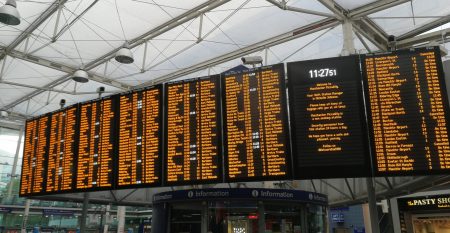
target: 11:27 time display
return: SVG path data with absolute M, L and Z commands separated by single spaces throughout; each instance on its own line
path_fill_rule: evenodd
M 321 69 L 315 69 L 309 70 L 310 78 L 319 78 L 330 77 L 337 76 L 337 70 L 332 68 L 323 68 Z

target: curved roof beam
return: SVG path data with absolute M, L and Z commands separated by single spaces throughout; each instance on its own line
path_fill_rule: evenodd
M 319 16 L 336 18 L 336 15 L 322 12 L 305 9 L 294 7 L 288 6 L 285 1 L 281 2 L 279 2 L 276 0 L 266 0 L 281 9 L 284 10 L 292 11 L 301 13 L 315 15 Z
M 397 40 L 402 40 L 410 38 L 421 34 L 430 30 L 438 27 L 442 25 L 446 24 L 450 22 L 450 15 L 446 15 L 448 16 L 443 16 L 440 18 L 432 22 L 426 24 L 404 34 L 397 37 Z
M 190 67 L 182 69 L 172 73 L 167 74 L 150 81 L 144 83 L 135 87 L 135 88 L 139 88 L 155 84 L 164 82 L 184 76 L 207 68 L 216 65 L 232 60 L 251 53 L 259 51 L 265 48 L 274 46 L 309 34 L 339 25 L 339 21 L 335 19 L 328 18 L 305 26 L 291 31 L 248 46 L 217 57 L 204 62 L 199 63 Z
M 348 17 L 354 19 L 355 19 L 366 16 L 373 13 L 405 3 L 410 1 L 412 0 L 379 0 L 360 7 L 349 12 L 348 13 Z
M 413 46 L 418 44 L 435 42 L 442 43 L 447 42 L 449 39 L 447 35 L 450 35 L 450 28 L 446 28 L 448 29 L 444 29 L 437 31 L 428 33 L 414 37 L 412 37 L 397 41 L 397 47 L 400 48 L 405 48 Z
M 20 59 L 25 61 L 43 66 L 60 71 L 67 73 L 70 75 L 79 69 L 51 61 L 19 51 L 13 50 L 8 53 L 8 55 L 14 58 Z M 95 81 L 111 86 L 124 90 L 128 90 L 133 87 L 113 80 L 93 73 L 89 73 L 89 78 L 94 81 Z M 0 46 L 0 51 L 2 48 Z M 45 88 L 47 87 L 42 87 Z

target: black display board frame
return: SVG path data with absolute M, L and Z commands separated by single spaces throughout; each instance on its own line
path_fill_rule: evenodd
M 360 58 L 356 55 L 340 57 L 301 61 L 287 63 L 289 104 L 289 109 L 291 136 L 292 151 L 294 174 L 294 179 L 345 178 L 349 178 L 366 177 L 371 176 L 370 167 L 370 155 L 366 120 L 362 80 L 362 76 L 360 68 Z M 302 94 L 294 92 L 294 79 L 298 79 L 307 70 L 315 69 L 328 68 L 339 70 L 335 76 L 308 78 L 304 78 L 302 85 L 331 82 L 346 82 L 354 84 L 357 89 L 354 97 L 357 98 L 356 115 L 359 119 L 359 129 L 354 129 L 360 131 L 362 138 L 360 139 L 361 155 L 362 164 L 337 165 L 329 161 L 335 159 L 339 155 L 324 155 L 319 163 L 319 159 L 309 159 L 317 160 L 319 164 L 316 166 L 301 166 L 302 159 L 299 157 L 301 152 L 296 149 L 297 138 L 301 136 L 296 134 L 296 123 L 305 119 L 297 119 L 295 112 L 296 108 L 296 103 L 294 102 L 295 96 Z M 341 71 L 347 72 L 341 76 Z M 338 81 L 332 80 L 339 77 Z M 306 98 L 301 100 L 306 101 Z M 315 80 L 321 80 L 316 82 Z M 307 132 L 302 133 L 307 134 Z
M 49 174 L 46 172 L 46 181 L 44 189 L 46 190 L 43 194 L 55 194 L 74 193 L 76 189 L 77 172 L 78 158 L 79 139 L 80 135 L 79 134 L 80 120 L 79 116 L 80 112 L 80 103 L 79 105 L 78 103 L 73 105 L 56 110 L 48 114 L 50 115 L 49 120 L 49 127 L 47 147 L 47 157 L 48 155 L 46 162 L 46 171 L 48 170 L 48 165 L 50 153 L 50 139 L 51 123 L 53 115 L 60 112 L 66 111 L 72 108 L 76 108 L 75 119 L 76 120 L 75 127 L 74 144 L 74 148 L 73 169 L 72 167 L 73 177 L 72 182 L 71 189 L 67 190 L 53 191 L 47 191 L 46 189 L 48 180 L 47 174 Z
M 370 108 L 368 80 L 365 59 L 372 56 L 395 54 L 411 54 L 423 51 L 435 51 L 436 62 L 447 130 L 447 135 L 450 135 L 450 110 L 446 82 L 443 70 L 439 47 L 426 47 L 382 53 L 354 56 L 355 64 L 358 68 L 355 72 L 355 82 L 359 82 L 358 97 L 360 110 L 358 114 L 365 126 L 362 130 L 366 147 L 369 152 L 364 154 L 366 165 L 359 167 L 357 171 L 352 167 L 341 167 L 337 168 L 332 166 L 298 167 L 298 158 L 294 154 L 293 146 L 296 141 L 295 128 L 295 122 L 299 120 L 293 114 L 292 97 L 296 94 L 291 91 L 293 83 L 289 82 L 295 76 L 289 68 L 293 63 L 288 63 L 288 68 L 286 72 L 283 63 L 268 66 L 253 68 L 238 72 L 232 71 L 228 73 L 161 84 L 153 86 L 83 102 L 29 119 L 27 122 L 40 119 L 44 117 L 48 117 L 47 125 L 45 134 L 47 138 L 44 159 L 43 191 L 36 193 L 19 194 L 20 197 L 40 196 L 50 194 L 73 193 L 124 189 L 137 188 L 205 184 L 225 182 L 276 181 L 297 179 L 367 177 L 426 175 L 450 174 L 450 169 L 423 170 L 392 172 L 377 172 L 376 167 L 373 126 Z M 225 81 L 228 75 L 240 75 L 251 72 L 257 72 L 260 77 L 264 69 L 271 69 L 280 74 L 279 80 L 282 122 L 284 133 L 286 160 L 286 174 L 282 176 L 276 176 L 233 178 L 229 178 L 228 160 L 226 93 Z M 168 99 L 167 90 L 168 86 L 175 83 L 192 82 L 211 78 L 218 78 L 218 87 L 216 91 L 218 111 L 217 110 L 218 140 L 219 178 L 215 180 L 167 182 L 167 107 Z M 75 145 L 79 147 L 82 106 L 86 104 L 101 102 L 108 99 L 112 101 L 111 111 L 114 112 L 114 117 L 111 121 L 111 140 L 112 145 L 111 178 L 111 187 L 77 188 L 79 153 L 79 148 L 76 149 L 74 156 L 74 175 L 72 190 L 46 192 L 50 140 L 49 136 L 51 128 L 52 115 L 56 113 L 73 107 L 77 107 L 76 120 L 77 127 Z M 158 87 L 160 91 L 160 103 L 159 162 L 159 182 L 151 184 L 137 184 L 118 186 L 119 127 L 120 121 L 120 96 L 126 95 Z M 319 62 L 323 64 L 332 63 L 333 59 L 348 59 L 344 57 L 339 57 L 308 61 L 302 61 L 297 63 Z M 287 85 L 286 83 L 285 71 L 289 77 Z M 20 188 L 24 185 L 21 178 Z M 24 134 L 26 134 L 27 125 Z
M 115 114 L 117 114 L 115 120 L 115 127 L 117 135 L 115 142 L 115 158 L 113 162 L 114 170 L 113 178 L 114 182 L 113 189 L 116 190 L 138 188 L 142 188 L 161 187 L 163 179 L 163 170 L 164 166 L 163 161 L 163 132 L 164 128 L 163 121 L 164 116 L 163 103 L 164 98 L 163 87 L 162 83 L 157 85 L 155 85 L 139 89 L 115 95 L 117 105 Z M 159 166 L 159 170 L 158 174 L 159 178 L 157 182 L 150 184 L 145 183 L 137 184 L 124 185 L 120 186 L 118 183 L 119 169 L 120 145 L 119 141 L 120 139 L 120 97 L 126 95 L 131 95 L 138 92 L 142 92 L 157 89 L 159 90 L 159 130 L 158 137 L 159 135 L 158 149 L 159 157 L 157 162 Z
M 364 96 L 366 104 L 367 119 L 368 131 L 369 133 L 372 162 L 372 177 L 406 176 L 438 175 L 450 174 L 450 169 L 422 170 L 405 171 L 385 172 L 378 172 L 377 167 L 376 154 L 375 150 L 374 133 L 372 115 L 370 107 L 369 87 L 367 79 L 367 71 L 365 59 L 369 57 L 400 54 L 400 55 L 407 54 L 433 51 L 435 54 L 439 83 L 442 95 L 443 107 L 447 130 L 447 135 L 450 135 L 450 110 L 447 89 L 447 85 L 450 85 L 446 83 L 443 68 L 439 46 L 435 46 L 431 47 L 423 47 L 399 50 L 389 52 L 366 54 L 361 57 L 361 64 L 363 76 L 363 83 L 365 95 Z
M 112 163 L 111 168 L 112 166 L 111 177 L 111 187 L 101 187 L 81 188 L 77 188 L 76 183 L 78 179 L 78 171 L 79 153 L 77 154 L 76 165 L 77 169 L 75 177 L 75 182 L 74 191 L 70 193 L 88 192 L 99 191 L 112 190 L 116 189 L 115 184 L 116 183 L 115 178 L 115 174 L 117 173 L 116 166 L 117 154 L 118 156 L 117 136 L 113 141 L 112 158 Z M 113 136 L 118 134 L 116 134 L 118 129 L 117 125 L 118 117 L 118 112 L 117 110 L 119 102 L 118 101 L 118 95 L 112 95 L 95 99 L 79 103 L 78 119 L 79 125 L 77 126 L 81 127 L 81 121 L 82 107 L 87 104 L 102 102 L 106 100 L 110 99 L 112 103 L 111 110 L 115 114 L 110 128 Z M 78 134 L 79 136 L 77 141 L 78 145 L 80 140 L 81 134 L 79 131 Z
M 51 113 L 47 113 L 42 115 L 35 117 L 26 120 L 24 131 L 24 142 L 25 144 L 26 137 L 26 133 L 28 128 L 27 123 L 30 121 L 34 121 L 34 120 L 38 121 L 44 117 L 48 117 L 47 125 L 45 134 L 47 139 L 45 150 L 44 172 L 42 185 L 43 185 L 42 191 L 36 193 L 32 192 L 25 194 L 21 194 L 20 191 L 23 184 L 22 185 L 23 179 L 22 181 L 23 167 L 23 161 L 24 157 L 23 157 L 22 158 L 22 162 L 21 171 L 20 178 L 21 176 L 19 187 L 19 197 L 26 197 L 39 196 L 44 194 L 48 194 L 46 193 L 47 173 L 47 167 L 49 152 L 49 135 L 50 131 Z M 26 154 L 25 153 L 25 145 L 24 143 L 23 150 L 23 156 Z
M 164 140 L 163 138 L 164 143 L 163 164 L 162 163 L 163 171 L 163 186 L 174 186 L 187 185 L 208 184 L 219 183 L 223 182 L 223 175 L 224 171 L 223 162 L 223 144 L 222 125 L 223 121 L 222 116 L 222 84 L 220 75 L 211 75 L 202 77 L 183 80 L 166 83 L 164 85 L 164 112 L 163 116 L 164 120 Z M 218 132 L 217 133 L 217 138 L 218 148 L 217 152 L 218 162 L 218 179 L 214 180 L 203 180 L 187 181 L 167 182 L 167 163 L 168 155 L 167 157 L 168 136 L 167 132 L 168 128 L 168 89 L 170 85 L 188 83 L 200 82 L 203 80 L 207 80 L 209 79 L 215 79 L 218 85 L 216 89 L 216 102 L 217 110 L 216 115 Z
M 283 63 L 282 63 L 272 65 L 252 68 L 246 70 L 240 71 L 232 71 L 221 75 L 222 96 L 223 126 L 222 128 L 223 132 L 223 145 L 224 157 L 223 155 L 224 165 L 223 169 L 224 171 L 224 182 L 228 183 L 237 182 L 266 181 L 273 181 L 292 180 L 292 168 L 291 144 L 289 132 L 289 122 L 288 115 L 287 98 L 286 79 L 284 65 Z M 286 158 L 286 174 L 282 176 L 249 177 L 241 178 L 229 178 L 228 150 L 227 123 L 226 116 L 227 112 L 226 105 L 226 91 L 225 80 L 231 75 L 238 75 L 253 72 L 259 72 L 260 76 L 265 69 L 278 70 L 280 75 L 280 104 L 282 109 L 281 118 L 284 133 Z

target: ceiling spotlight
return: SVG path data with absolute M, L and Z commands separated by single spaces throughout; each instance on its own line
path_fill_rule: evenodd
M 120 63 L 127 64 L 133 63 L 134 61 L 133 55 L 127 43 L 118 51 L 117 52 L 115 56 L 115 60 Z
M 241 59 L 243 63 L 243 64 L 247 65 L 251 65 L 262 64 L 263 60 L 261 56 L 250 56 L 246 57 L 242 57 Z
M 88 77 L 88 73 L 82 69 L 78 69 L 80 70 L 75 71 L 72 77 L 73 80 L 77 82 L 83 83 L 87 83 L 89 81 Z
M 1 7 L 0 8 L 0 22 L 9 25 L 19 25 L 20 23 L 20 17 L 15 0 L 7 0 L 5 4 Z

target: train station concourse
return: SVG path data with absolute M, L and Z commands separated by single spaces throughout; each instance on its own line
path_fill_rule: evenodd
M 0 0 L 0 233 L 450 233 L 450 56 L 450 0 L 444 0 L 69 0 Z

